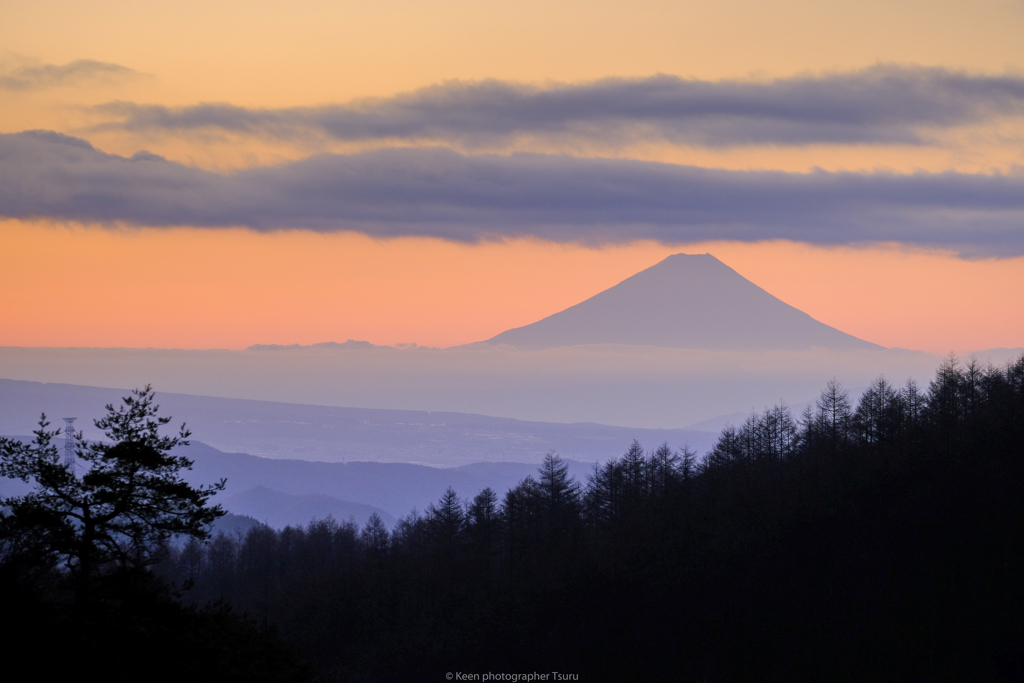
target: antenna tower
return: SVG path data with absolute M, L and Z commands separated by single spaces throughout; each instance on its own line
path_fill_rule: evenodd
M 75 450 L 74 446 L 75 440 L 75 431 L 73 427 L 73 423 L 77 418 L 73 417 L 67 418 L 63 418 L 66 424 L 64 431 L 64 460 L 65 466 L 73 469 L 75 465 Z

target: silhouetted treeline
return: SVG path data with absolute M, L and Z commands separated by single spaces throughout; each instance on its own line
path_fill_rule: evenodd
M 635 441 L 622 457 L 597 468 L 585 483 L 574 481 L 557 455 L 549 453 L 537 473 L 500 497 L 488 488 L 465 501 L 450 489 L 422 514 L 409 514 L 390 533 L 377 518 L 360 527 L 325 519 L 303 528 L 254 528 L 243 538 L 219 537 L 206 545 L 191 542 L 161 568 L 173 583 L 194 585 L 186 596 L 197 603 L 221 599 L 260 621 L 273 625 L 330 680 L 439 680 L 447 671 L 556 671 L 578 673 L 581 680 L 753 681 L 758 680 L 1020 680 L 1024 670 L 1024 357 L 1003 369 L 947 360 L 925 391 L 912 382 L 898 388 L 879 377 L 856 403 L 833 381 L 800 417 L 781 404 L 723 431 L 714 449 L 702 458 L 664 445 L 649 452 Z

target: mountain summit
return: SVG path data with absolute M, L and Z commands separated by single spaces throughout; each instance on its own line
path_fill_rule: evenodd
M 824 347 L 834 350 L 878 349 L 882 347 L 860 339 L 824 324 L 773 296 L 745 278 L 710 254 L 697 255 L 677 254 L 574 306 L 529 325 L 508 330 L 486 341 L 491 344 L 507 344 L 521 348 L 545 348 L 591 344 L 617 344 L 685 348 L 756 351 Z

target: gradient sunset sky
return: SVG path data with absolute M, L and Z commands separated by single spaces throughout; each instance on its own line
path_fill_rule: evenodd
M 1024 0 L 829 3 L 817 1 L 452 2 L 75 2 L 7 0 L 0 19 L 0 346 L 221 348 L 363 339 L 379 344 L 453 345 L 482 340 L 564 309 L 677 252 L 711 253 L 766 290 L 828 324 L 878 344 L 940 352 L 1024 345 Z

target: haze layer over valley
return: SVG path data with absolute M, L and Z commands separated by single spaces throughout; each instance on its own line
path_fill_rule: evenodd
M 478 463 L 539 463 L 546 452 L 553 450 L 570 459 L 595 463 L 619 456 L 624 446 L 634 439 L 651 444 L 666 442 L 676 448 L 687 446 L 702 453 L 712 446 L 715 432 L 681 429 L 652 429 L 608 426 L 592 423 L 565 424 L 519 420 L 462 413 L 336 407 L 198 396 L 158 392 L 161 409 L 175 418 L 175 423 L 186 422 L 199 441 L 226 452 L 240 452 L 268 458 L 342 463 L 355 461 L 412 463 L 434 467 L 455 467 Z M 29 434 L 43 411 L 50 417 L 77 416 L 76 428 L 89 440 L 102 437 L 91 422 L 102 415 L 105 404 L 118 404 L 127 390 L 8 380 L 0 380 L 0 434 Z

